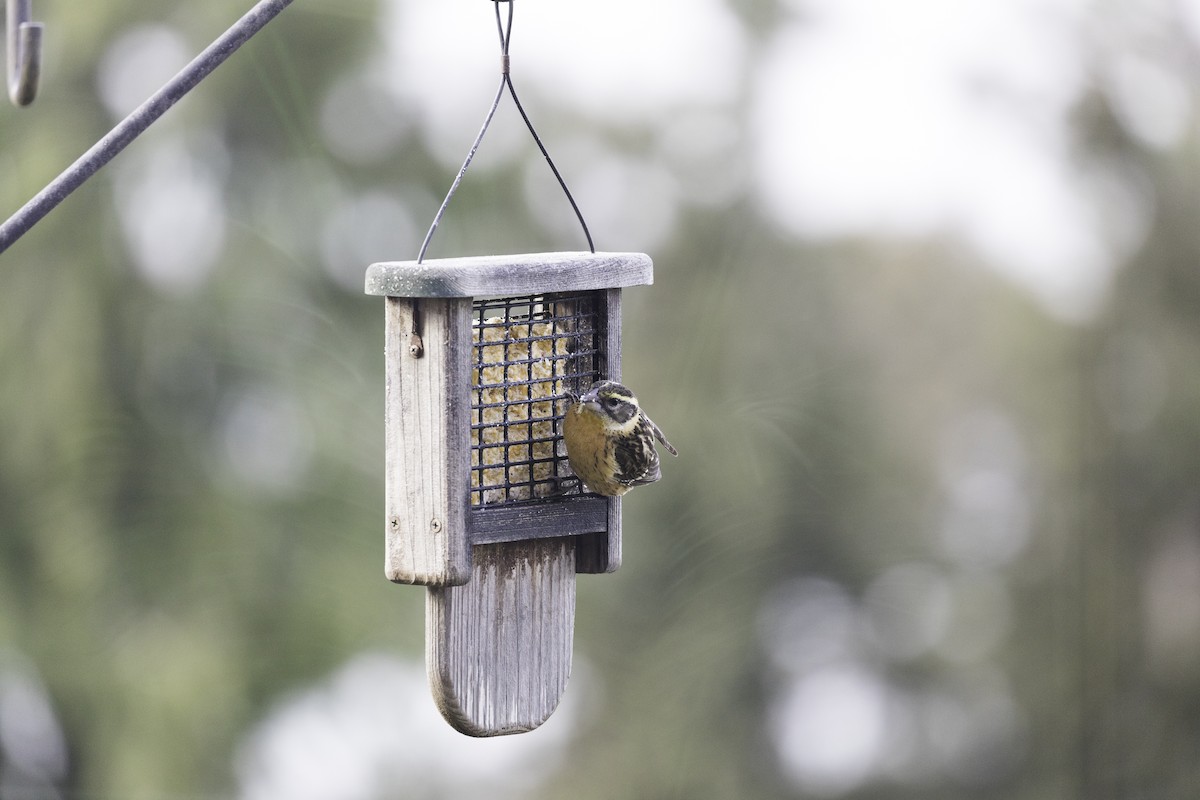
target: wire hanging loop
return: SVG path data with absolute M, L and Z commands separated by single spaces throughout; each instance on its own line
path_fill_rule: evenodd
M 489 0 L 494 3 L 498 31 L 501 47 L 501 81 L 483 124 L 434 219 L 423 241 L 417 259 L 418 264 L 423 261 L 432 238 L 453 196 L 457 190 L 489 127 L 506 89 L 538 148 L 558 182 L 573 210 L 583 230 L 590 252 L 595 252 L 592 236 L 581 212 L 565 181 L 540 138 L 519 99 L 511 78 L 509 47 L 511 38 L 515 0 Z M 500 3 L 508 3 L 507 25 L 503 20 L 500 9 Z
M 12 103 L 18 106 L 26 106 L 32 103 L 37 93 L 41 67 L 42 40 L 45 25 L 32 21 L 31 0 L 6 0 L 6 54 L 8 94 Z

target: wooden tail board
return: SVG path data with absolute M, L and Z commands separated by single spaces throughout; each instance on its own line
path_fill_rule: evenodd
M 570 676 L 576 587 L 575 542 L 573 536 L 476 546 L 473 553 L 473 575 L 465 586 L 428 587 L 426 606 L 426 649 L 428 674 L 434 699 L 447 722 L 464 734 L 481 737 L 527 732 L 541 725 L 557 707 Z

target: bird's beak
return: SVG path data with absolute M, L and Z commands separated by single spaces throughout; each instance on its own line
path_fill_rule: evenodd
M 595 411 L 599 411 L 601 407 L 598 394 L 595 390 L 590 390 L 584 394 L 579 398 L 579 402 Z

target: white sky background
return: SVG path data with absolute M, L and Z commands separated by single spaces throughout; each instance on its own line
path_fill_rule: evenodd
M 588 198 L 602 218 L 637 195 L 643 215 L 671 219 L 674 205 L 705 200 L 695 188 L 701 172 L 722 188 L 750 191 L 780 228 L 802 238 L 956 236 L 991 266 L 1033 293 L 1051 313 L 1065 319 L 1085 319 L 1101 304 L 1113 270 L 1141 241 L 1153 207 L 1137 176 L 1108 165 L 1080 163 L 1073 152 L 1070 113 L 1091 80 L 1098 80 L 1131 133 L 1153 147 L 1175 147 L 1186 129 L 1191 109 L 1186 84 L 1161 55 L 1160 39 L 1179 24 L 1200 33 L 1200 2 L 1157 0 L 1134 3 L 1138 25 L 1117 18 L 1106 28 L 1097 5 L 1083 0 L 792 0 L 788 19 L 756 47 L 722 0 L 619 0 L 601 5 L 524 0 L 518 6 L 512 45 L 514 81 L 539 106 L 576 112 L 607 128 L 642 127 L 657 133 L 659 150 L 645 165 L 645 185 L 629 187 L 637 173 L 606 188 L 623 196 Z M 450 166 L 460 161 L 495 88 L 498 45 L 490 3 L 395 1 L 388 30 L 389 63 L 402 103 L 416 114 L 421 132 Z M 1094 76 L 1088 63 L 1091 36 L 1110 37 L 1118 30 L 1132 39 L 1124 54 Z M 484 144 L 502 157 L 517 150 L 522 132 L 514 126 Z M 603 163 L 603 144 L 551 141 L 551 154 L 581 148 Z M 744 168 L 740 176 L 721 175 L 732 163 Z M 651 240 L 661 227 L 629 234 Z M 741 153 L 730 123 L 744 132 Z

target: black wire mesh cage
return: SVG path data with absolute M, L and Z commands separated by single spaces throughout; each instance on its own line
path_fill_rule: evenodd
M 472 545 L 552 537 L 576 537 L 576 571 L 609 572 L 620 563 L 620 499 L 592 495 L 570 471 L 562 435 L 566 392 L 580 393 L 597 380 L 620 378 L 620 289 L 653 282 L 650 257 L 636 253 L 552 253 L 373 264 L 367 271 L 366 293 L 386 296 L 387 575 L 396 582 L 454 586 L 470 579 Z
M 606 309 L 601 291 L 476 299 L 472 304 L 471 441 L 471 508 L 558 499 L 581 494 L 584 489 L 570 471 L 562 435 L 563 399 L 566 392 L 580 393 L 606 373 L 603 342 Z

